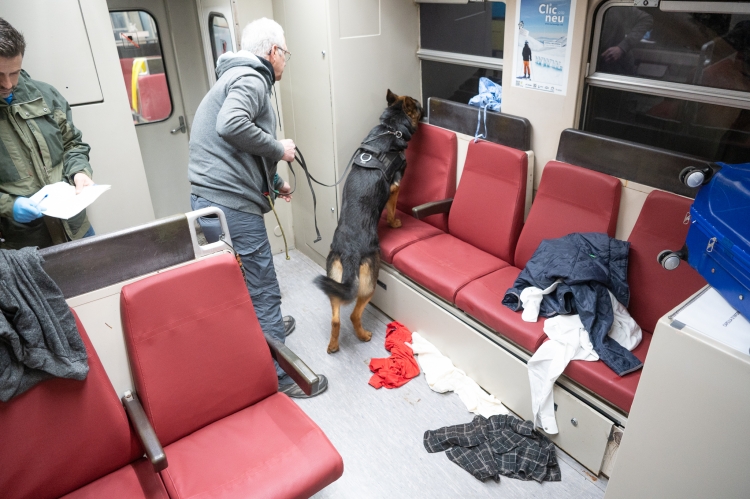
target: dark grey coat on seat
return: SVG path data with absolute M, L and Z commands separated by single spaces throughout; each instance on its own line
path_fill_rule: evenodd
M 58 286 L 42 269 L 43 260 L 36 247 L 28 247 L 20 250 L 0 250 L 0 351 L 0 401 L 4 402 L 26 391 L 41 381 L 52 376 L 84 380 L 88 372 L 87 352 L 77 328 L 75 320 Z

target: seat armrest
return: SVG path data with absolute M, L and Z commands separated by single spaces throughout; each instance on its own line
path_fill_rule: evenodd
M 131 423 L 135 430 L 145 450 L 146 454 L 152 465 L 155 472 L 159 472 L 167 468 L 168 465 L 166 456 L 162 446 L 151 424 L 148 419 L 142 406 L 136 394 L 128 390 L 121 399 Z
M 292 379 L 302 389 L 305 394 L 309 395 L 318 389 L 320 378 L 290 349 L 286 345 L 271 337 L 266 335 L 265 338 L 271 351 L 273 358 L 277 361 L 279 365 Z
M 421 220 L 432 215 L 444 213 L 448 213 L 453 202 L 453 198 L 449 198 L 443 200 L 426 203 L 412 208 L 412 213 L 415 219 Z

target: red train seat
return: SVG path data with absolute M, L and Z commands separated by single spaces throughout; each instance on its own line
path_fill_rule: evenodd
M 643 341 L 634 351 L 635 355 L 644 362 L 656 323 L 660 317 L 706 285 L 705 281 L 690 265 L 681 265 L 673 271 L 665 271 L 657 261 L 657 255 L 664 249 L 682 247 L 690 224 L 685 222 L 692 200 L 661 191 L 653 191 L 647 198 L 629 238 L 631 245 L 629 255 L 628 278 L 631 294 L 629 312 L 643 330 Z M 573 361 L 568 366 L 564 374 L 624 411 L 629 412 L 641 374 L 641 370 L 619 377 L 601 361 L 593 362 Z
M 456 306 L 528 351 L 534 353 L 546 337 L 543 331 L 543 317 L 535 323 L 523 322 L 520 311 L 515 313 L 501 304 L 502 299 L 543 239 L 553 239 L 575 232 L 605 232 L 614 237 L 619 207 L 621 188 L 620 181 L 613 177 L 565 163 L 550 161 L 545 167 L 537 194 L 516 246 L 514 266 L 509 266 L 480 278 L 466 285 L 456 296 Z
M 134 58 L 124 58 L 120 60 L 121 69 L 127 92 L 128 98 L 131 107 L 132 109 L 132 76 L 133 64 Z
M 158 121 L 168 118 L 171 113 L 172 107 L 165 73 L 159 73 L 157 74 L 142 74 L 138 76 L 139 108 L 141 116 L 148 121 Z
M 522 226 L 526 190 L 527 156 L 525 152 L 489 142 L 482 141 L 470 143 L 462 177 L 449 213 L 449 234 L 442 234 L 410 245 L 396 253 L 393 263 L 396 268 L 408 276 L 450 302 L 454 302 L 458 291 L 473 280 L 510 265 L 513 258 L 515 245 Z
M 243 277 L 235 260 L 230 255 L 221 255 L 152 276 L 124 287 L 121 296 L 123 324 L 135 385 L 147 415 L 164 447 L 170 465 L 161 475 L 171 497 L 309 497 L 340 477 L 344 471 L 341 457 L 317 425 L 284 394 L 277 393 L 277 379 L 269 350 L 257 320 Z
M 88 353 L 89 373 L 84 381 L 57 378 L 46 380 L 6 403 L 0 403 L 0 495 L 5 499 L 26 498 L 45 499 L 57 498 L 65 494 L 72 498 L 102 497 L 113 498 L 168 498 L 167 494 L 158 475 L 147 460 L 138 458 L 143 451 L 131 431 L 126 414 L 82 325 L 76 316 L 76 322 Z
M 397 216 L 402 222 L 402 226 L 394 230 L 386 224 L 385 212 L 381 217 L 378 228 L 382 259 L 390 264 L 396 252 L 413 243 L 444 233 L 448 227 L 448 214 L 438 214 L 427 217 L 422 221 L 414 219 L 411 214 L 411 209 L 420 205 L 453 197 L 456 191 L 457 147 L 457 139 L 455 133 L 429 124 L 421 124 L 412 138 L 406 151 L 407 167 L 401 182 L 397 206 Z

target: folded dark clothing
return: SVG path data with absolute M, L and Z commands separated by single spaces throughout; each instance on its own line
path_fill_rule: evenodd
M 4 402 L 26 391 L 42 380 L 53 376 L 80 380 L 85 379 L 88 369 L 86 349 L 78 331 L 75 320 L 59 288 L 42 268 L 43 260 L 36 247 L 30 247 L 19 250 L 0 250 L 0 341 L 0 401 Z
M 423 442 L 426 450 L 431 453 L 445 451 L 450 460 L 483 482 L 489 478 L 499 481 L 501 475 L 522 480 L 561 481 L 561 471 L 556 459 L 555 445 L 545 436 L 535 431 L 532 422 L 519 419 L 512 415 L 497 415 L 487 418 L 477 415 L 471 423 L 451 426 L 425 432 Z

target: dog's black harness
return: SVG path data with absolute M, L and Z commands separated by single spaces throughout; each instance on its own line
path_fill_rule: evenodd
M 353 160 L 353 164 L 360 167 L 379 171 L 389 186 L 394 180 L 396 173 L 402 170 L 406 162 L 404 151 L 390 151 L 384 152 L 378 151 L 363 143 L 355 153 Z
M 324 184 L 313 177 L 309 171 L 301 151 L 296 147 L 295 159 L 301 166 L 306 175 L 313 199 L 313 211 L 316 239 L 312 242 L 318 242 L 321 238 L 317 223 L 316 209 L 317 201 L 312 182 L 325 187 L 335 187 L 343 181 L 352 165 L 379 171 L 388 185 L 392 183 L 397 173 L 403 170 L 406 160 L 403 150 L 397 151 L 383 151 L 373 148 L 368 143 L 383 135 L 393 135 L 397 139 L 404 139 L 408 141 L 411 137 L 411 126 L 406 134 L 383 124 L 388 130 L 368 140 L 362 142 L 350 160 L 340 179 L 333 184 Z M 290 162 L 286 162 L 295 180 L 295 187 L 290 194 L 296 190 L 296 175 Z

